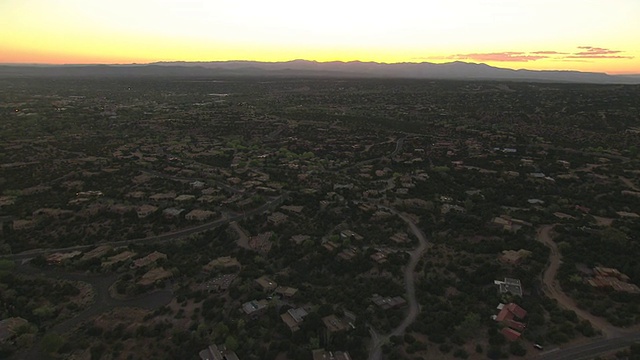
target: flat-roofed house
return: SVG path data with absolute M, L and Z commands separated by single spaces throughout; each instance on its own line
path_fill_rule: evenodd
M 522 286 L 520 280 L 511 278 L 505 278 L 504 281 L 496 280 L 495 279 L 494 284 L 499 286 L 499 291 L 501 294 L 508 293 L 522 297 L 523 293 Z
M 211 218 L 215 216 L 216 214 L 215 212 L 211 211 L 198 209 L 194 209 L 186 215 L 185 214 L 185 218 L 186 220 L 195 221 L 203 221 Z
M 267 276 L 265 275 L 255 280 L 255 282 L 259 289 L 260 289 L 265 292 L 271 292 L 275 290 L 278 286 L 278 284 Z
M 247 302 L 242 305 L 242 311 L 253 319 L 255 319 L 264 314 L 269 305 L 268 301 L 263 299 L 264 300 L 254 300 Z
M 285 313 L 281 315 L 282 320 L 285 322 L 292 332 L 298 331 L 304 319 L 308 314 L 306 310 L 302 308 L 295 309 L 290 309 Z

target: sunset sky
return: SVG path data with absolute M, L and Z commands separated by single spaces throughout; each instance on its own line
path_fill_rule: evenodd
M 325 61 L 434 62 L 438 63 L 456 61 L 480 62 L 502 67 L 536 69 L 565 69 L 614 73 L 640 73 L 640 0 L 423 0 L 419 1 L 339 0 L 308 1 L 302 0 L 100 0 L 0 0 L 0 63 L 140 63 L 181 60 L 188 61 L 238 60 L 283 61 L 297 59 Z

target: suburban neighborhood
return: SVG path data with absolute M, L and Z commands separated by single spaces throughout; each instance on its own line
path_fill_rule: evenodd
M 148 78 L 38 80 L 20 77 L 1 89 L 0 164 L 0 357 L 14 359 L 335 359 L 548 359 L 596 341 L 613 339 L 631 347 L 640 319 L 640 284 L 639 249 L 640 185 L 636 86 L 575 87 L 569 84 L 438 81 L 231 78 L 212 81 L 176 78 L 168 83 Z M 620 346 L 601 356 L 611 360 Z

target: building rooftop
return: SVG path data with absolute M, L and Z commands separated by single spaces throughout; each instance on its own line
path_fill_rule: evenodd
M 630 278 L 616 269 L 603 267 L 595 267 L 593 270 L 595 276 L 587 281 L 591 286 L 600 288 L 605 287 L 609 287 L 616 291 L 631 293 L 640 293 L 640 287 L 634 284 L 628 282 Z
M 138 259 L 135 260 L 133 264 L 134 267 L 142 267 L 148 265 L 161 259 L 166 259 L 167 255 L 163 253 L 155 251 L 154 252 L 142 258 Z
M 295 213 L 300 213 L 303 211 L 304 207 L 305 206 L 296 206 L 290 205 L 292 206 L 282 206 L 281 209 Z
M 235 258 L 227 256 L 223 256 L 225 257 L 221 257 L 211 260 L 208 264 L 204 265 L 203 270 L 206 271 L 212 271 L 214 268 L 219 267 L 223 267 L 227 268 L 232 267 L 240 267 L 241 265 L 239 261 Z
M 155 268 L 145 273 L 137 283 L 144 286 L 151 285 L 157 281 L 166 279 L 172 276 L 171 272 L 161 267 Z
M 255 280 L 255 281 L 258 285 L 264 291 L 271 291 L 275 290 L 278 286 L 276 282 L 270 279 L 268 276 L 265 275 L 261 277 Z
M 305 241 L 310 239 L 310 236 L 306 235 L 298 234 L 300 235 L 295 235 L 291 237 L 291 241 L 299 245 Z
M 323 322 L 327 328 L 328 332 L 338 332 L 342 331 L 347 330 L 349 326 L 346 322 L 339 318 L 335 315 L 330 315 L 323 318 L 322 319 Z
M 500 293 L 510 293 L 514 295 L 521 296 L 523 295 L 523 292 L 520 280 L 516 279 L 509 278 L 505 278 L 505 281 L 495 280 L 494 283 L 499 286 Z
M 225 274 L 216 277 L 199 285 L 199 289 L 209 291 L 215 290 L 218 291 L 226 291 L 238 276 L 237 274 Z
M 515 341 L 519 339 L 521 335 L 521 333 L 517 331 L 507 327 L 506 327 L 502 329 L 501 332 L 509 341 Z
M 303 318 L 308 315 L 307 311 L 303 308 L 298 308 L 296 309 L 290 309 L 286 312 L 297 322 L 302 322 Z
M 63 253 L 54 253 L 47 256 L 46 260 L 50 263 L 59 263 L 66 260 L 73 258 L 81 254 L 81 252 L 79 251 L 71 251 L 73 252 Z
M 344 239 L 349 238 L 360 241 L 364 239 L 364 237 L 350 230 L 343 230 L 342 232 L 341 230 L 340 236 Z
M 116 255 L 110 257 L 104 262 L 103 262 L 102 266 L 108 266 L 113 264 L 116 263 L 127 260 L 137 255 L 135 254 L 137 253 L 130 251 L 124 251 Z
M 101 245 L 103 246 L 99 246 L 92 250 L 85 253 L 84 254 L 80 260 L 82 260 L 83 261 L 101 257 L 107 253 L 112 249 L 112 247 L 108 245 Z
M 239 359 L 236 353 L 232 351 L 226 349 L 225 345 L 216 346 L 218 345 L 211 345 L 206 349 L 200 351 L 199 354 L 201 360 L 239 360 Z
M 513 319 L 514 317 L 519 319 L 523 319 L 527 316 L 527 311 L 522 308 L 514 303 L 510 303 L 498 308 L 501 310 L 496 317 L 495 320 L 498 322 L 508 321 Z
M 253 250 L 265 254 L 269 252 L 272 246 L 271 238 L 273 233 L 269 231 L 255 236 L 252 236 L 249 241 L 249 247 Z
M 323 349 L 317 349 L 312 351 L 313 360 L 351 360 L 351 358 L 348 352 L 344 352 L 338 351 L 334 352 L 326 351 Z
M 387 309 L 401 307 L 406 305 L 406 300 L 399 296 L 393 297 L 384 297 L 374 294 L 372 298 L 372 302 L 383 309 Z
M 273 224 L 276 225 L 278 225 L 287 221 L 288 217 L 288 216 L 284 214 L 279 212 L 276 212 L 268 216 L 268 221 Z
M 245 314 L 250 315 L 254 313 L 264 309 L 268 307 L 268 301 L 266 300 L 253 300 L 248 302 L 247 302 L 242 305 L 242 308 Z
M 291 330 L 291 331 L 295 331 L 299 330 L 300 325 L 308 314 L 305 309 L 301 308 L 295 309 L 290 309 L 285 313 L 281 315 L 282 320 L 284 321 Z
M 291 297 L 295 295 L 297 293 L 298 289 L 289 287 L 282 286 L 278 286 L 275 290 L 275 292 L 286 297 Z

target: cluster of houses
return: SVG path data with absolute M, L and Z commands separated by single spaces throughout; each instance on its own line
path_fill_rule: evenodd
M 284 286 L 280 286 L 268 276 L 264 275 L 254 280 L 254 283 L 258 289 L 266 293 L 271 294 L 268 299 L 254 300 L 242 304 L 242 310 L 244 314 L 253 319 L 255 319 L 263 315 L 266 310 L 270 305 L 269 299 L 274 295 L 278 295 L 286 299 L 292 299 L 298 291 L 298 289 Z M 296 321 L 294 327 L 298 327 L 306 313 L 304 309 L 299 309 L 290 314 L 291 318 L 287 317 L 287 320 L 291 319 Z M 289 325 L 285 319 L 282 320 Z
M 508 341 L 517 341 L 521 336 L 527 325 L 521 321 L 527 316 L 527 311 L 514 303 L 504 304 L 500 303 L 497 308 L 500 312 L 492 318 L 497 322 L 503 325 L 501 332 Z
M 517 304 L 511 302 L 507 304 L 500 303 L 497 308 L 500 312 L 496 315 L 492 315 L 492 319 L 503 325 L 501 332 L 508 341 L 517 341 L 526 327 L 526 324 L 522 322 L 528 313 Z M 495 280 L 494 284 L 498 286 L 498 293 L 505 295 L 522 297 L 523 293 L 522 285 L 520 280 L 512 278 L 506 278 L 503 280 Z
M 493 218 L 492 223 L 496 226 L 501 227 L 504 231 L 516 233 L 524 226 L 532 227 L 532 224 L 523 220 L 517 219 L 507 215 L 501 215 L 501 216 Z
M 108 267 L 114 264 L 125 262 L 135 257 L 137 253 L 127 250 L 122 251 L 107 258 L 103 258 L 114 249 L 108 245 L 102 245 L 83 253 L 82 251 L 58 252 L 50 254 L 45 257 L 46 262 L 51 265 L 59 265 L 67 261 L 73 260 L 77 260 L 81 262 L 96 259 L 101 259 L 100 263 L 103 268 Z M 154 266 L 158 261 L 167 259 L 167 254 L 155 251 L 145 256 L 135 259 L 129 265 L 130 269 L 148 268 L 148 271 L 138 279 L 137 284 L 144 286 L 152 285 L 158 281 L 165 280 L 173 276 L 172 272 L 160 266 Z
M 262 276 L 254 281 L 257 288 L 267 293 L 272 294 L 265 299 L 255 300 L 249 301 L 241 305 L 241 310 L 245 315 L 251 319 L 256 319 L 262 316 L 271 306 L 271 302 L 272 296 L 279 296 L 286 304 L 294 297 L 298 290 L 294 288 L 279 285 L 267 276 Z M 321 319 L 329 334 L 345 331 L 355 328 L 355 315 L 347 311 L 344 311 L 344 316 L 340 316 L 333 314 L 326 316 Z M 297 332 L 301 327 L 305 318 L 311 310 L 311 306 L 303 306 L 301 307 L 292 307 L 280 315 L 283 322 L 287 325 L 291 332 Z M 401 306 L 398 299 L 394 299 L 390 301 L 394 308 Z
M 610 288 L 615 291 L 631 293 L 632 294 L 636 294 L 640 293 L 640 287 L 630 282 L 630 278 L 616 269 L 604 267 L 595 267 L 593 270 L 593 277 L 588 279 L 587 283 L 593 287 L 598 288 Z

